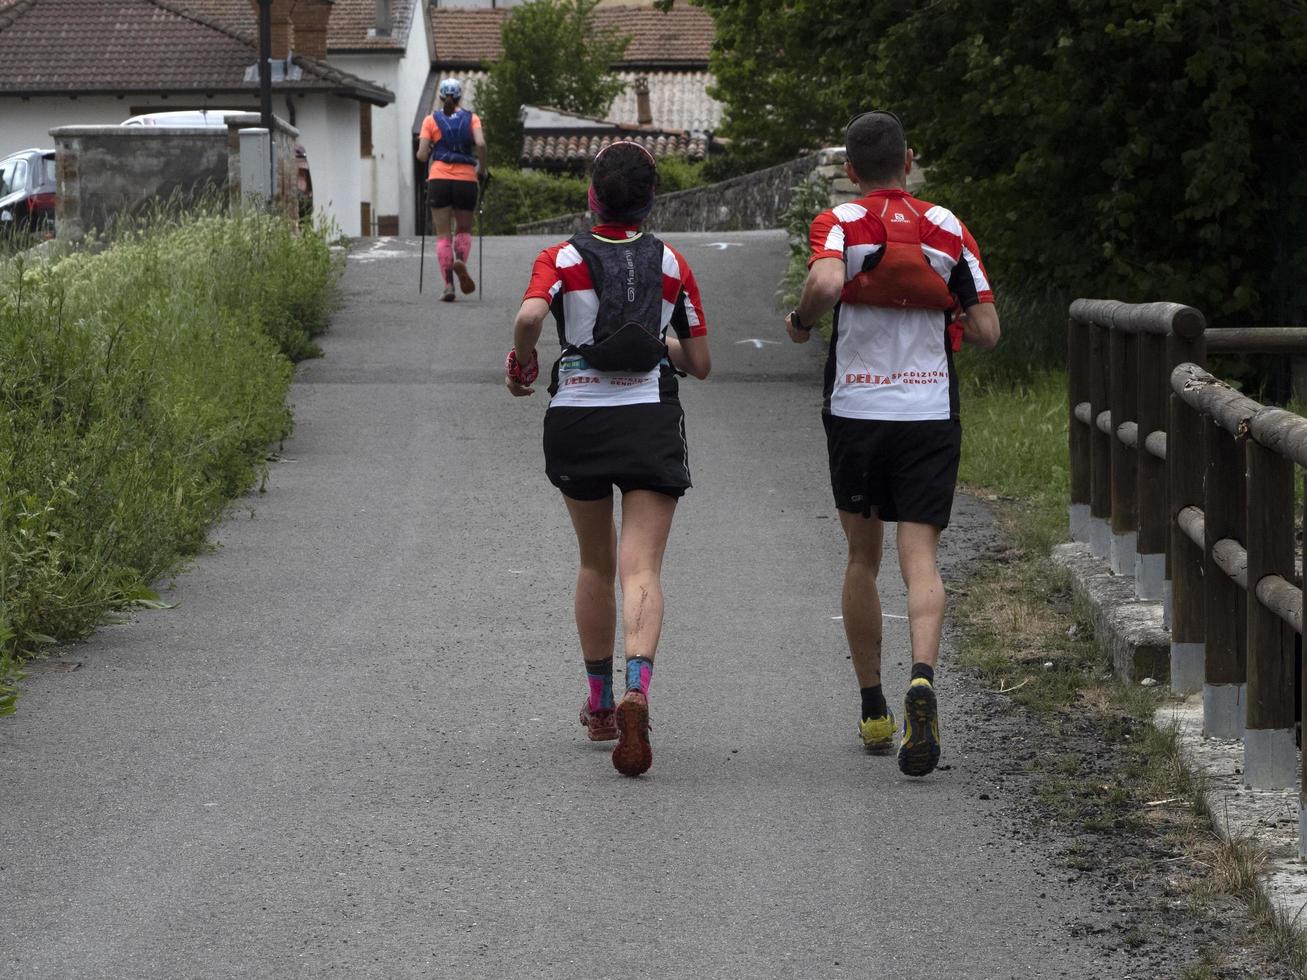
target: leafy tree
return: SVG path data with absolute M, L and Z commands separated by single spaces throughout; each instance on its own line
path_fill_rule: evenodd
M 843 6 L 809 0 L 694 0 L 713 14 L 718 29 L 713 58 L 717 96 L 728 104 L 723 132 L 756 163 L 770 163 L 834 139 L 851 113 L 882 104 L 903 116 L 911 142 L 929 167 L 929 194 L 962 215 L 979 239 L 1000 287 L 1036 290 L 1051 282 L 1078 294 L 1100 293 L 1129 300 L 1170 299 L 1196 304 L 1216 319 L 1296 318 L 1307 314 L 1307 287 L 1295 271 L 1307 264 L 1307 169 L 1302 167 L 1307 103 L 1291 95 L 1292 80 L 1307 61 L 1307 8 L 1262 0 L 1019 0 L 1003 5 L 987 0 L 880 1 Z
M 622 57 L 631 38 L 612 27 L 601 31 L 594 27 L 591 15 L 599 0 L 535 0 L 515 8 L 502 27 L 503 56 L 489 67 L 488 78 L 477 88 L 477 109 L 485 124 L 487 142 L 492 162 L 516 165 L 522 144 L 521 108 L 524 104 L 541 105 L 589 115 L 602 115 L 625 84 L 609 71 Z

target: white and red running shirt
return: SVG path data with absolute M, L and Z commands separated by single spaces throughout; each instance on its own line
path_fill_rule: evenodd
M 945 420 L 958 417 L 957 383 L 947 333 L 950 314 L 937 310 L 874 306 L 848 302 L 835 307 L 835 325 L 826 366 L 825 407 L 832 415 L 851 418 L 900 421 Z M 884 223 L 916 219 L 920 224 L 923 257 L 931 269 L 947 284 L 962 310 L 981 302 L 993 302 L 993 294 L 974 239 L 958 219 L 945 208 L 916 199 L 903 190 L 883 189 L 821 213 L 810 226 L 810 264 L 825 257 L 844 260 L 846 283 L 860 272 L 866 259 L 885 247 Z
M 678 401 L 677 376 L 665 357 L 659 366 L 645 373 L 602 372 L 591 367 L 581 355 L 564 353 L 553 365 L 550 407 L 600 407 Z M 539 298 L 548 301 L 557 321 L 560 345 L 565 349 L 591 343 L 599 301 L 587 266 L 578 250 L 567 241 L 544 249 L 536 258 L 524 299 Z M 707 329 L 697 283 L 686 259 L 664 242 L 662 262 L 663 279 L 662 328 L 664 337 L 669 325 L 680 338 L 705 336 Z M 595 236 L 616 241 L 628 240 L 642 234 L 637 225 L 603 224 L 591 229 Z

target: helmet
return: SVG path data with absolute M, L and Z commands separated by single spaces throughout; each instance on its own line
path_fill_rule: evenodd
M 455 78 L 445 78 L 440 82 L 438 90 L 439 96 L 443 99 L 447 98 L 457 100 L 461 99 L 463 93 L 463 89 L 461 81 Z

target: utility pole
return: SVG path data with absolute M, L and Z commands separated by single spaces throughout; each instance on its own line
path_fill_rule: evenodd
M 275 195 L 275 135 L 273 127 L 271 69 L 270 61 L 271 41 L 271 0 L 259 0 L 259 72 L 261 111 L 261 126 L 268 132 L 269 158 L 269 191 Z

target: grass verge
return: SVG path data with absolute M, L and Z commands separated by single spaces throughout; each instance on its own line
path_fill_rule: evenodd
M 961 482 L 993 504 L 1007 549 L 981 565 L 960 590 L 952 612 L 960 630 L 958 662 L 976 672 L 984 688 L 1030 711 L 1056 749 L 1031 758 L 1037 806 L 1091 840 L 1110 834 L 1149 835 L 1174 847 L 1177 865 L 1186 869 L 1177 893 L 1195 906 L 1233 899 L 1246 907 L 1260 957 L 1295 976 L 1307 976 L 1307 948 L 1293 923 L 1269 902 L 1257 883 L 1264 857 L 1250 839 L 1221 839 L 1206 804 L 1202 777 L 1187 768 L 1175 733 L 1155 726 L 1153 716 L 1164 695 L 1159 690 L 1116 681 L 1095 643 L 1088 610 L 1075 600 L 1067 572 L 1049 559 L 1051 546 L 1064 538 L 1067 502 L 1065 376 L 1051 371 L 1017 385 L 970 382 L 962 401 L 965 432 Z M 1181 975 L 1192 978 L 1227 976 L 1226 951 L 1209 949 Z M 1098 843 L 1076 848 L 1066 858 L 1068 866 L 1082 870 L 1108 859 Z
M 292 423 L 285 399 L 294 361 L 317 353 L 312 337 L 326 327 L 338 271 L 326 226 L 311 223 L 299 229 L 273 216 L 249 213 L 232 218 L 212 214 L 156 216 L 147 226 L 125 231 L 103 252 L 78 252 L 33 263 L 20 255 L 0 262 L 0 619 L 0 715 L 13 711 L 21 662 L 54 644 L 85 636 L 114 607 L 155 600 L 148 584 L 203 547 L 208 527 L 261 470 L 265 447 L 288 434 Z

